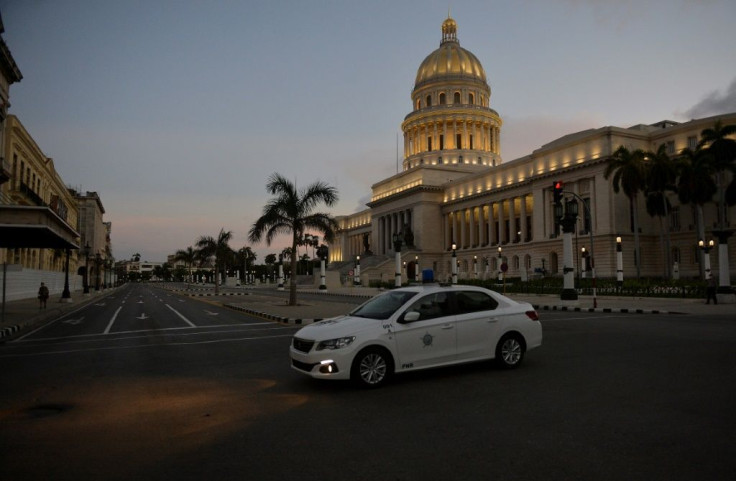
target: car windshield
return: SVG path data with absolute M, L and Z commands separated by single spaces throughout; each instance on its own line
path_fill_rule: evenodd
M 351 316 L 375 319 L 387 319 L 393 314 L 410 299 L 415 296 L 418 292 L 406 291 L 393 291 L 374 297 L 351 312 Z

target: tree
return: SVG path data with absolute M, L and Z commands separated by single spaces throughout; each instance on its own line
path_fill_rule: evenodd
M 714 128 L 708 128 L 701 131 L 701 140 L 697 146 L 705 149 L 712 155 L 716 177 L 716 184 L 719 192 L 718 201 L 718 216 L 719 230 L 724 230 L 726 217 L 726 191 L 728 190 L 725 185 L 725 171 L 730 170 L 736 174 L 736 141 L 732 137 L 736 135 L 736 125 L 729 125 L 723 126 L 720 119 L 715 122 Z M 730 184 L 733 185 L 736 180 L 736 175 Z M 730 185 L 729 188 L 733 189 Z
M 266 244 L 270 245 L 275 236 L 282 234 L 290 234 L 292 239 L 291 244 L 292 252 L 296 253 L 298 241 L 307 229 L 314 230 L 322 233 L 325 240 L 329 242 L 333 240 L 337 226 L 335 219 L 327 213 L 313 212 L 316 207 L 322 203 L 329 207 L 335 204 L 338 199 L 337 189 L 321 181 L 314 183 L 301 190 L 297 190 L 296 185 L 281 175 L 274 173 L 270 177 L 266 186 L 267 192 L 275 196 L 264 207 L 262 216 L 254 223 L 249 232 L 249 240 L 255 243 L 260 242 L 265 235 Z M 289 305 L 296 305 L 296 276 L 292 275 L 290 279 L 290 286 Z M 293 255 L 290 260 L 292 273 L 296 272 L 297 255 Z
M 197 259 L 197 252 L 190 246 L 183 250 L 177 250 L 174 257 L 174 260 L 180 262 L 184 262 L 185 264 L 188 275 L 187 276 L 187 283 L 191 282 L 191 269 L 193 265 Z
M 687 148 L 682 151 L 677 166 L 678 174 L 677 185 L 678 199 L 682 205 L 692 205 L 695 211 L 696 234 L 697 238 L 693 244 L 696 245 L 698 240 L 705 240 L 705 231 L 703 211 L 703 205 L 711 201 L 717 189 L 713 176 L 715 172 L 714 163 L 712 157 L 708 152 L 697 147 L 695 151 Z M 703 274 L 703 266 L 702 251 L 699 249 L 701 278 Z
M 135 253 L 133 256 L 132 260 L 135 262 L 139 262 L 141 257 L 142 256 L 138 253 Z
M 216 238 L 209 236 L 201 236 L 197 242 L 197 246 L 200 251 L 200 258 L 209 257 L 214 257 L 215 281 L 215 295 L 219 294 L 219 268 L 222 261 L 232 254 L 232 250 L 228 244 L 232 237 L 232 231 L 225 231 L 223 227 Z
M 638 196 L 646 184 L 645 152 L 640 149 L 631 152 L 625 146 L 620 146 L 613 154 L 603 175 L 607 179 L 613 174 L 612 182 L 614 190 L 617 194 L 621 189 L 629 200 L 631 208 L 634 234 L 634 248 L 637 279 L 641 274 L 641 265 L 639 234 L 638 209 Z
M 247 276 L 248 266 L 253 264 L 257 258 L 257 256 L 249 246 L 246 246 L 238 250 L 237 255 L 239 264 L 242 264 L 244 272 L 243 277 L 243 283 L 247 282 Z
M 646 204 L 648 215 L 660 217 L 660 232 L 664 240 L 664 252 L 665 277 L 670 279 L 672 265 L 670 236 L 669 213 L 671 206 L 666 192 L 675 190 L 675 181 L 677 177 L 676 163 L 668 156 L 666 144 L 661 144 L 656 152 L 647 152 L 645 157 L 647 161 L 646 190 Z

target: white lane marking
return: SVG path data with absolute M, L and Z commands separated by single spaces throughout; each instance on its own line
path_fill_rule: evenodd
M 71 319 L 61 322 L 73 325 L 77 325 L 81 323 L 84 318 L 85 317 L 82 317 L 78 319 Z
M 184 346 L 188 345 L 211 344 L 255 340 L 276 338 L 293 337 L 289 334 L 287 335 L 264 336 L 254 337 L 248 337 L 229 339 L 222 339 L 203 341 L 147 344 L 132 346 L 119 346 L 79 349 L 54 351 L 34 353 L 18 354 L 12 354 L 0 355 L 0 358 L 21 357 L 28 357 L 58 354 L 67 354 L 83 352 L 105 351 L 114 350 L 123 350 L 174 345 L 180 345 Z
M 213 316 L 217 316 L 219 313 L 208 311 L 210 310 L 204 310 L 208 315 Z
M 144 314 L 146 313 L 142 313 L 142 315 L 138 317 L 136 317 L 136 319 L 143 320 L 150 318 Z
M 115 321 L 118 314 L 122 308 L 122 306 L 116 310 L 111 319 L 109 323 L 103 333 L 104 334 L 109 334 L 109 333 L 114 322 Z
M 183 320 L 187 323 L 192 327 L 198 327 L 190 321 L 180 313 L 174 309 L 174 308 L 167 304 L 166 303 L 166 307 L 167 307 L 176 314 Z

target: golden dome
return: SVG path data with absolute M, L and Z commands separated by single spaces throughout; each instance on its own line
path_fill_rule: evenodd
M 455 77 L 459 76 L 477 80 L 486 83 L 486 74 L 480 62 L 474 54 L 460 46 L 457 37 L 457 25 L 454 19 L 449 17 L 442 23 L 442 41 L 440 47 L 428 55 L 421 64 L 417 72 L 415 83 L 415 88 L 427 82 L 448 76 Z

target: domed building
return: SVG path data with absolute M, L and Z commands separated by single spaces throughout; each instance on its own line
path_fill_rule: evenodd
M 603 175 L 609 160 L 619 146 L 653 152 L 663 143 L 671 157 L 699 142 L 700 132 L 720 119 L 724 125 L 736 124 L 736 113 L 681 123 L 667 121 L 624 128 L 607 126 L 569 134 L 546 144 L 523 157 L 502 162 L 500 144 L 501 116 L 490 107 L 491 91 L 483 65 L 473 53 L 460 46 L 457 23 L 450 17 L 443 21 L 440 45 L 420 63 L 411 95 L 411 111 L 401 123 L 404 138 L 402 171 L 371 186 L 372 195 L 365 211 L 338 217 L 337 239 L 329 247 L 332 270 L 341 271 L 343 283 L 356 264 L 360 264 L 360 284 L 365 285 L 394 281 L 396 251 L 400 253 L 403 281 L 417 279 L 420 270 L 433 268 L 436 280 L 448 281 L 455 261 L 459 278 L 496 278 L 503 264 L 507 277 L 525 280 L 535 276 L 590 275 L 592 252 L 598 277 L 617 278 L 617 245 L 622 245 L 624 276 L 702 275 L 702 250 L 697 248 L 697 217 L 691 205 L 680 205 L 675 194 L 667 194 L 672 207 L 669 216 L 671 244 L 669 251 L 663 250 L 659 222 L 647 222 L 646 202 L 639 202 L 641 256 L 637 259 L 634 253 L 633 210 L 626 195 L 614 192 L 612 182 Z M 561 225 L 555 212 L 552 186 L 559 181 L 564 185 L 566 202 L 574 202 L 580 212 L 576 221 L 565 230 L 575 236 L 571 265 L 564 265 Z M 704 228 L 711 230 L 717 217 L 715 204 L 704 205 Z M 736 258 L 736 249 L 726 243 L 721 259 Z M 730 207 L 728 218 L 736 219 L 736 207 Z

